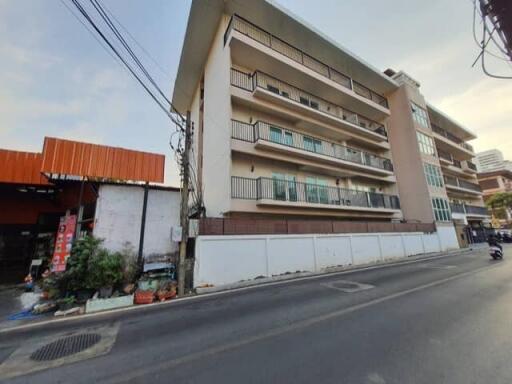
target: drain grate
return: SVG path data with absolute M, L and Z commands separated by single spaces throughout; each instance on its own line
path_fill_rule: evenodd
M 37 361 L 50 361 L 78 353 L 87 349 L 95 345 L 101 340 L 101 336 L 96 333 L 86 333 L 66 337 L 59 339 L 40 348 L 30 355 L 30 359 Z

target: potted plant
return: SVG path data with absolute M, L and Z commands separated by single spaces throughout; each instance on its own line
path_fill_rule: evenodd
M 117 253 L 112 253 L 105 249 L 100 249 L 89 259 L 88 268 L 88 273 L 87 277 L 88 287 L 98 290 L 100 298 L 107 298 L 112 295 L 113 287 L 122 281 L 123 275 L 123 259 L 121 254 Z

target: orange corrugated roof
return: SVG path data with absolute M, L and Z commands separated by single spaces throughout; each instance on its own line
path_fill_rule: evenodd
M 41 171 L 45 173 L 102 178 L 129 181 L 164 182 L 165 155 L 137 151 L 114 147 L 79 142 L 54 138 L 45 137 L 43 150 Z
M 50 185 L 46 178 L 41 173 L 42 154 L 38 153 L 0 149 L 0 182 L 3 183 L 22 184 L 39 185 Z

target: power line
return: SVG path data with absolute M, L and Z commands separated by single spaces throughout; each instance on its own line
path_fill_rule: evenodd
M 132 40 L 146 55 L 155 65 L 158 70 L 169 80 L 172 80 L 167 72 L 149 52 L 144 48 L 130 32 L 121 22 L 111 11 L 104 3 L 103 7 L 108 13 L 118 24 L 127 34 Z
M 149 95 L 172 121 L 182 130 L 184 129 L 181 123 L 173 116 L 172 112 L 165 107 L 162 103 L 154 94 L 125 59 L 100 29 L 95 22 L 82 5 L 79 0 L 70 0 L 82 15 L 94 29 L 96 32 L 114 53 Z M 171 106 L 174 110 L 174 113 L 177 114 L 182 122 L 184 121 L 184 118 Z

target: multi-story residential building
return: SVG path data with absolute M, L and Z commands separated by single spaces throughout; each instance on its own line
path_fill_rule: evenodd
M 190 110 L 195 124 L 194 152 L 197 157 L 198 183 L 203 191 L 207 216 L 255 216 L 275 217 L 284 215 L 330 217 L 369 218 L 388 221 L 402 218 L 386 123 L 390 110 L 384 95 L 398 88 L 394 81 L 266 1 L 219 2 L 218 14 L 210 4 L 193 2 L 172 102 L 181 110 Z
M 476 154 L 475 163 L 477 167 L 477 172 L 481 173 L 499 170 L 506 169 L 512 171 L 512 163 L 509 161 L 504 159 L 502 152 L 497 149 L 492 149 L 490 150 L 484 151 Z
M 485 201 L 497 193 L 506 192 L 512 192 L 512 170 L 500 168 L 492 171 L 478 173 L 478 180 L 483 192 L 483 197 Z M 502 210 L 493 210 L 496 218 L 500 220 L 501 224 L 508 224 L 512 223 L 512 213 L 510 209 L 504 209 Z
M 419 83 L 403 72 L 381 72 L 273 3 L 265 1 L 219 1 L 210 2 L 193 1 L 173 96 L 173 103 L 179 110 L 191 112 L 194 129 L 193 144 L 198 186 L 203 191 L 206 214 L 213 217 L 314 217 L 347 218 L 351 220 L 437 222 L 438 226 L 453 226 L 450 206 L 460 209 L 463 221 L 484 215 L 481 192 L 476 182 L 473 149 L 464 141 L 475 138 L 473 134 L 427 103 L 419 91 Z
M 458 232 L 461 236 L 467 231 L 464 227 L 468 224 L 472 226 L 481 226 L 483 220 L 488 218 L 486 209 L 483 203 L 482 194 L 476 178 L 476 167 L 472 160 L 475 155 L 472 146 L 465 142 L 476 138 L 474 134 L 427 102 L 420 92 L 420 83 L 404 72 L 397 72 L 388 69 L 385 73 L 400 84 L 400 89 L 388 96 L 392 113 L 389 119 L 390 131 L 390 140 L 393 150 L 393 157 L 395 161 L 395 170 L 398 181 L 404 219 L 424 221 L 434 220 L 439 224 L 454 221 L 458 226 Z

